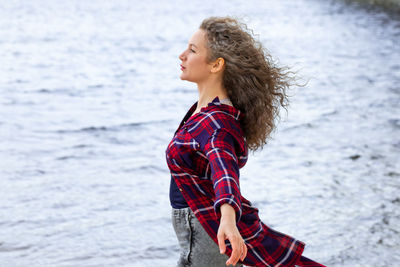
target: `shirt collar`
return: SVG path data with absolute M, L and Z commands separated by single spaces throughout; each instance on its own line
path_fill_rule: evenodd
M 243 114 L 240 110 L 237 109 L 233 106 L 228 105 L 220 102 L 220 100 L 218 96 L 217 96 L 209 103 L 208 103 L 206 107 L 201 108 L 200 112 L 201 111 L 202 112 L 206 110 L 212 110 L 213 108 L 217 108 L 222 109 L 227 112 L 231 114 L 235 117 L 236 120 L 240 120 L 242 118 Z M 193 113 L 194 111 L 197 107 L 198 101 L 196 101 L 192 106 L 190 109 L 190 113 Z

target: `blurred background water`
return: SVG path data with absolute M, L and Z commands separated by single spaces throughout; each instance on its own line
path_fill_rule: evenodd
M 400 100 L 400 20 L 398 15 L 362 8 L 337 1 L 296 0 L 244 1 L 77 1 L 1 1 L 0 14 L 0 266 L 175 266 L 179 253 L 179 247 L 170 220 L 169 188 L 170 176 L 165 160 L 165 149 L 184 114 L 198 98 L 196 85 L 181 81 L 178 55 L 184 50 L 190 37 L 204 18 L 213 15 L 235 15 L 241 17 L 255 33 L 279 64 L 292 66 L 309 84 L 293 92 L 292 105 L 267 146 L 261 151 L 251 154 L 247 164 L 241 171 L 241 193 L 259 208 L 261 219 L 270 226 L 306 242 L 305 255 L 330 266 L 396 266 L 400 260 Z

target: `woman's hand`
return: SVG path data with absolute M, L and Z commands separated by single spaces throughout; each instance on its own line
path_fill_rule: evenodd
M 220 207 L 221 211 L 221 219 L 220 224 L 217 235 L 218 243 L 220 249 L 220 253 L 224 255 L 226 248 L 225 241 L 227 238 L 230 242 L 232 247 L 232 252 L 231 257 L 227 260 L 226 264 L 228 265 L 230 264 L 235 265 L 239 260 L 239 259 L 243 261 L 247 254 L 247 248 L 241 235 L 236 225 L 235 215 L 235 211 L 230 205 L 225 203 Z

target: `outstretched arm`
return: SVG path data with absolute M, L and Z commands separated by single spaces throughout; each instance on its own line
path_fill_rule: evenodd
M 217 214 L 220 213 L 220 223 L 217 235 L 218 243 L 220 249 L 220 253 L 224 254 L 226 250 L 225 240 L 228 239 L 231 245 L 232 251 L 231 257 L 226 262 L 227 265 L 231 264 L 235 265 L 240 259 L 243 261 L 247 254 L 247 248 L 241 235 L 237 227 L 236 223 L 240 220 L 242 209 L 240 198 L 239 175 L 239 171 L 238 160 L 235 149 L 235 141 L 233 137 L 229 132 L 222 129 L 217 129 L 210 137 L 204 147 L 204 152 L 209 161 L 211 172 L 211 176 L 214 188 L 215 196 L 214 208 Z

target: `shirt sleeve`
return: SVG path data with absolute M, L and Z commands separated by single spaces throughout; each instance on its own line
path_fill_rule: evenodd
M 234 208 L 236 216 L 236 223 L 239 222 L 242 213 L 241 197 L 239 182 L 239 172 L 238 159 L 235 152 L 235 141 L 233 136 L 225 130 L 219 129 L 214 131 L 205 144 L 204 149 L 205 156 L 208 158 L 211 172 L 211 177 L 215 193 L 214 210 L 220 218 L 220 206 L 225 203 L 229 204 Z

